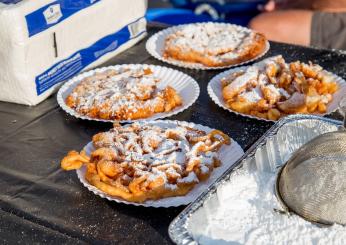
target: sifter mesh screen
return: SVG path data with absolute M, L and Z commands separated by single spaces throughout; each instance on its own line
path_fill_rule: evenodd
M 346 225 L 346 131 L 338 131 L 336 132 L 328 133 L 317 137 L 297 150 L 281 170 L 277 177 L 276 188 L 278 198 L 287 209 L 289 211 L 297 214 L 309 221 L 325 224 L 331 224 L 336 223 Z

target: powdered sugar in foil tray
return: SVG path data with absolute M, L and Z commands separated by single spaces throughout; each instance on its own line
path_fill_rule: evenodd
M 190 214 L 186 220 L 186 229 L 189 235 L 185 235 L 185 239 L 190 239 L 202 244 L 305 244 L 346 244 L 346 227 L 338 225 L 323 227 L 318 226 L 307 221 L 296 215 L 288 215 L 279 211 L 283 209 L 276 197 L 274 188 L 277 174 L 280 168 L 289 158 L 293 152 L 318 135 L 337 130 L 338 126 L 324 119 L 310 116 L 293 116 L 276 125 L 268 134 L 265 139 L 258 143 L 256 148 L 248 154 L 238 169 L 223 179 L 214 191 L 205 196 L 204 200 L 192 205 Z M 185 225 L 180 223 L 180 227 Z M 171 227 L 173 232 L 175 227 Z
M 274 192 L 274 186 L 276 178 L 276 172 L 267 173 L 250 172 L 246 170 L 236 174 L 227 185 L 222 186 L 218 191 L 218 196 L 222 198 L 221 203 L 214 215 L 208 217 L 209 222 L 204 234 L 195 237 L 197 241 L 203 244 L 227 243 L 236 244 L 340 244 L 346 244 L 346 227 L 336 225 L 329 227 L 321 228 L 295 215 L 288 216 L 276 211 L 281 209 Z

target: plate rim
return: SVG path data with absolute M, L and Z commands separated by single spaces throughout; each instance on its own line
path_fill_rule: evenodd
M 197 70 L 219 70 L 224 69 L 241 66 L 255 61 L 261 59 L 270 49 L 270 42 L 266 38 L 266 43 L 264 51 L 255 57 L 251 59 L 235 64 L 231 65 L 214 67 L 209 67 L 199 63 L 192 63 L 171 59 L 167 59 L 162 56 L 162 54 L 157 53 L 153 47 L 156 47 L 155 42 L 160 36 L 166 36 L 179 29 L 185 26 L 189 25 L 204 24 L 211 23 L 219 25 L 224 25 L 236 27 L 238 29 L 244 29 L 251 32 L 255 32 L 248 28 L 238 25 L 229 23 L 209 22 L 198 22 L 196 23 L 182 24 L 166 28 L 150 36 L 146 42 L 146 49 L 149 54 L 155 58 L 165 63 L 179 67 L 192 69 Z
M 192 77 L 185 73 L 178 70 L 163 66 L 158 65 L 146 64 L 132 63 L 134 64 L 120 64 L 108 66 L 101 67 L 83 72 L 71 78 L 61 86 L 56 96 L 59 106 L 69 115 L 79 119 L 91 121 L 104 122 L 111 123 L 115 122 L 124 123 L 130 123 L 144 121 L 148 121 L 166 118 L 176 115 L 186 110 L 192 106 L 196 102 L 199 97 L 200 93 L 200 88 L 198 82 Z M 97 72 L 101 72 L 110 69 L 117 69 L 121 67 L 139 67 L 157 69 L 164 69 L 168 72 L 173 72 L 182 77 L 185 81 L 193 86 L 194 94 L 190 102 L 185 105 L 180 106 L 176 111 L 173 111 L 161 113 L 154 113 L 151 117 L 133 120 L 109 120 L 105 119 L 93 118 L 80 114 L 76 111 L 66 105 L 65 100 L 63 97 L 63 93 L 71 87 L 80 83 L 83 78 L 90 76 Z
M 90 184 L 86 181 L 84 176 L 82 176 L 83 172 L 81 169 L 77 169 L 76 172 L 78 178 L 82 185 L 92 192 L 96 195 L 101 197 L 101 198 L 105 199 L 119 203 L 130 205 L 146 207 L 161 208 L 176 207 L 189 204 L 193 202 L 197 197 L 207 189 L 230 168 L 244 155 L 244 150 L 237 141 L 230 137 L 232 144 L 227 147 L 231 147 L 238 153 L 237 158 L 232 160 L 233 161 L 227 165 L 230 165 L 217 175 L 214 180 L 207 184 L 206 188 L 204 188 L 199 192 L 195 193 L 192 197 L 189 198 L 192 200 L 182 200 L 174 204 L 166 204 L 159 201 L 165 199 L 152 200 L 148 200 L 152 202 L 150 203 L 143 202 L 143 203 L 130 202 L 117 197 L 113 197 L 98 189 L 94 186 Z M 191 122 L 174 120 L 156 120 L 152 121 L 141 121 L 137 123 L 144 124 L 172 124 L 186 126 L 203 128 L 206 130 L 213 130 L 213 128 L 199 124 Z M 90 144 L 92 144 L 92 141 L 90 141 L 82 148 L 84 149 Z M 188 195 L 192 190 L 184 196 Z M 215 173 L 214 170 L 211 174 Z M 206 183 L 206 181 L 200 183 Z M 176 196 L 179 197 L 184 197 L 182 196 Z M 176 198 L 174 197 L 168 197 L 171 198 Z
M 254 119 L 261 121 L 271 122 L 275 123 L 281 119 L 275 120 L 277 121 L 258 117 L 251 115 L 238 112 L 227 107 L 222 103 L 223 98 L 219 98 L 215 92 L 212 85 L 217 83 L 221 81 L 221 78 L 231 74 L 238 71 L 249 68 L 250 67 L 266 60 L 265 58 L 264 60 L 263 60 L 252 65 L 249 65 L 232 68 L 222 72 L 214 76 L 209 82 L 207 86 L 208 95 L 214 103 L 223 109 L 232 113 L 249 118 Z M 346 91 L 346 80 L 336 74 L 325 70 L 327 73 L 332 75 L 335 79 L 339 86 L 342 85 Z M 291 114 L 287 116 L 294 115 L 311 115 L 320 116 L 322 117 L 330 114 L 338 110 L 338 106 L 332 110 L 328 112 L 324 113 L 320 113 L 298 114 Z M 268 57 L 267 59 L 271 58 L 276 56 L 271 56 L 273 57 Z M 330 107 L 330 102 L 329 105 Z

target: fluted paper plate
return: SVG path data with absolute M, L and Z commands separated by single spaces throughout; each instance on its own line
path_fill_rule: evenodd
M 128 202 L 120 198 L 109 195 L 88 183 L 88 182 L 85 178 L 86 167 L 84 166 L 80 169 L 77 170 L 77 175 L 79 179 L 82 183 L 88 190 L 93 192 L 94 194 L 106 199 L 120 203 L 128 204 L 137 206 L 152 207 L 173 207 L 177 206 L 186 205 L 192 202 L 211 185 L 228 169 L 241 157 L 244 153 L 242 149 L 238 143 L 232 139 L 231 141 L 231 145 L 224 145 L 220 148 L 219 153 L 219 158 L 223 164 L 219 167 L 214 169 L 211 174 L 209 178 L 205 181 L 198 183 L 189 193 L 184 196 L 170 197 L 157 200 L 149 200 L 143 203 Z M 197 129 L 202 130 L 208 133 L 214 129 L 197 124 L 179 121 L 161 120 L 157 121 L 146 122 L 144 121 L 138 123 L 143 124 L 148 124 L 160 126 L 169 126 L 173 127 L 177 125 L 186 126 Z M 84 148 L 84 149 L 89 156 L 94 149 L 92 142 L 89 142 Z
M 237 112 L 227 107 L 227 106 L 223 98 L 222 93 L 221 79 L 233 73 L 238 72 L 242 70 L 246 70 L 249 66 L 242 66 L 225 71 L 219 74 L 212 78 L 207 87 L 208 93 L 211 98 L 217 105 L 226 110 L 246 117 L 265 121 L 274 122 L 276 121 L 272 120 L 261 118 L 255 116 Z M 338 105 L 341 100 L 346 94 L 346 81 L 342 78 L 334 74 L 331 73 L 339 86 L 339 90 L 333 95 L 333 99 L 327 106 L 327 113 L 311 113 L 314 115 L 320 116 L 324 116 L 330 114 L 338 109 Z
M 182 98 L 183 102 L 182 106 L 178 106 L 169 112 L 160 113 L 156 113 L 152 116 L 148 118 L 143 119 L 131 120 L 123 120 L 119 123 L 130 123 L 136 121 L 154 120 L 169 117 L 179 113 L 185 110 L 191 106 L 197 99 L 199 95 L 200 91 L 198 83 L 191 77 L 179 71 L 166 67 L 142 64 L 125 64 L 123 65 L 118 65 L 100 68 L 88 71 L 81 74 L 73 78 L 67 82 L 62 86 L 58 92 L 57 97 L 57 101 L 61 108 L 69 114 L 75 117 L 82 119 L 96 121 L 109 122 L 113 122 L 116 120 L 109 120 L 93 118 L 80 114 L 76 111 L 66 105 L 65 101 L 67 97 L 80 82 L 85 78 L 91 76 L 97 72 L 102 72 L 109 69 L 130 68 L 130 69 L 143 68 L 150 68 L 153 72 L 154 76 L 155 76 L 162 80 L 157 84 L 158 89 L 162 89 L 168 86 L 173 87 L 179 94 Z
M 181 67 L 193 69 L 208 70 L 224 69 L 246 64 L 254 61 L 261 58 L 263 56 L 270 50 L 270 44 L 267 40 L 265 49 L 262 53 L 255 57 L 246 61 L 231 65 L 225 66 L 213 67 L 209 67 L 199 63 L 186 62 L 173 59 L 168 59 L 163 56 L 164 46 L 166 37 L 187 25 L 195 25 L 193 24 L 186 24 L 182 25 L 179 25 L 168 28 L 161 31 L 153 35 L 147 40 L 146 44 L 146 48 L 149 54 L 150 54 L 157 59 L 164 62 Z M 240 26 L 232 24 L 226 23 L 212 23 L 214 24 L 224 26 L 230 26 L 228 25 L 234 26 L 238 30 L 245 30 L 251 33 L 251 30 L 247 28 Z M 199 22 L 194 24 L 200 24 Z

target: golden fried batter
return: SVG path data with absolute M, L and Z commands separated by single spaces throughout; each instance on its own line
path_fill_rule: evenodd
M 85 164 L 87 168 L 85 177 L 88 182 L 107 194 L 132 202 L 143 202 L 147 200 L 154 200 L 166 197 L 186 195 L 198 182 L 207 180 L 213 170 L 221 165 L 217 151 L 225 144 L 231 144 L 230 138 L 219 130 L 213 130 L 209 133 L 184 126 L 167 127 L 136 123 L 125 127 L 118 125 L 108 132 L 96 134 L 93 138 L 93 144 L 95 149 L 91 154 L 90 158 L 74 151 L 70 152 L 61 162 L 61 167 L 66 170 L 79 169 Z

